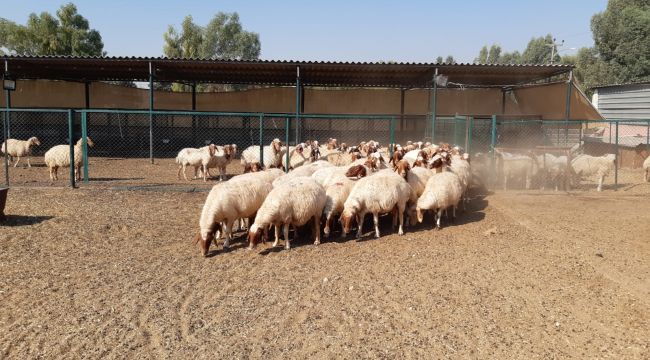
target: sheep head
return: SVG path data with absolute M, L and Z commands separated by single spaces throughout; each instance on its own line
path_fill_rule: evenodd
M 365 166 L 363 165 L 356 165 L 349 168 L 346 173 L 345 176 L 349 178 L 353 178 L 358 179 L 367 176 L 367 171 Z
M 339 222 L 340 222 L 342 226 L 343 234 L 346 235 L 350 232 L 351 228 L 352 227 L 355 220 L 356 215 L 356 211 L 351 209 L 347 209 L 345 210 L 344 210 L 340 217 Z
M 208 152 L 210 156 L 214 156 L 216 152 L 216 145 L 214 144 L 210 144 L 208 147 Z
M 42 145 L 37 137 L 31 137 L 28 141 L 29 145 L 36 146 Z
M 417 221 L 420 223 L 422 223 L 424 219 L 424 210 L 419 207 L 417 207 L 416 210 Z
M 282 144 L 280 140 L 277 138 L 275 138 L 271 143 L 271 147 L 273 150 L 275 155 L 279 154 L 281 151 Z
M 403 160 L 398 161 L 398 162 L 395 167 L 395 172 L 402 177 L 406 179 L 410 170 L 410 166 L 407 160 L 401 159 Z
M 340 149 L 338 150 L 344 152 L 348 150 L 348 145 L 345 143 L 341 143 L 341 144 L 338 149 Z
M 195 244 L 198 242 L 201 249 L 203 256 L 207 256 L 209 249 L 210 246 L 214 237 L 214 233 L 212 232 L 208 232 L 205 238 L 202 236 L 200 232 L 198 232 L 196 237 Z
M 329 150 L 333 150 L 338 148 L 338 143 L 336 138 L 329 138 L 327 144 L 327 149 Z
M 249 249 L 255 248 L 260 241 L 260 238 L 263 242 L 267 238 L 268 232 L 268 228 L 265 226 L 260 226 L 256 224 L 253 224 L 250 229 L 248 234 L 249 244 Z

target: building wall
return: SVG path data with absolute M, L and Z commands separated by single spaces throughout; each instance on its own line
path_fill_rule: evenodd
M 606 87 L 596 89 L 594 99 L 596 107 L 605 118 L 615 120 L 636 120 L 641 119 L 646 120 L 650 119 L 650 84 L 637 84 L 635 85 L 625 85 Z
M 437 114 L 441 116 L 466 115 L 486 117 L 494 114 L 513 118 L 522 117 L 550 120 L 565 119 L 566 83 L 555 83 L 516 89 L 504 95 L 500 89 L 439 89 L 437 100 Z M 318 89 L 306 88 L 304 92 L 303 113 L 346 114 L 388 114 L 399 115 L 401 110 L 401 89 Z M 275 87 L 233 92 L 197 93 L 197 111 L 294 113 L 296 104 L 294 87 Z M 83 83 L 40 80 L 18 80 L 17 91 L 12 93 L 12 106 L 27 108 L 85 108 L 85 92 Z M 91 83 L 90 88 L 90 107 L 113 109 L 149 109 L 149 90 L 123 87 L 102 83 Z M 408 115 L 423 115 L 431 112 L 431 89 L 411 89 L 404 91 L 404 113 Z M 191 94 L 154 91 L 154 108 L 161 110 L 191 110 Z M 571 96 L 571 119 L 583 119 L 598 120 L 602 118 L 580 91 L 574 87 Z M 4 107 L 4 96 L 0 103 Z

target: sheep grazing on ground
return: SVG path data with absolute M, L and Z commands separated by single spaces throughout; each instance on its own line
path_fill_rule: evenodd
M 380 238 L 379 225 L 379 215 L 385 213 L 393 213 L 393 225 L 395 225 L 395 219 L 399 217 L 399 226 L 398 235 L 403 235 L 403 217 L 407 202 L 410 196 L 411 189 L 407 182 L 400 176 L 389 170 L 388 172 L 384 171 L 382 175 L 378 175 L 365 177 L 357 181 L 344 204 L 344 209 L 341 216 L 344 234 L 349 233 L 354 218 L 358 224 L 357 238 L 361 237 L 363 233 L 362 227 L 365 215 L 369 212 L 373 214 L 373 219 L 375 227 L 375 236 Z
M 335 217 L 337 215 L 341 214 L 344 208 L 344 204 L 350 193 L 352 188 L 356 182 L 350 179 L 343 174 L 338 173 L 333 175 L 328 179 L 328 183 L 325 187 L 326 195 L 326 203 L 323 210 L 323 216 L 325 217 L 324 234 L 328 238 L 331 232 L 332 221 Z
M 272 144 L 263 147 L 263 165 L 268 168 L 278 168 L 282 166 L 282 160 L 283 156 L 286 152 L 286 147 L 283 147 L 281 141 L 276 138 L 270 143 Z M 260 146 L 254 145 L 255 146 L 250 146 L 243 151 L 241 155 L 241 163 L 245 168 L 247 164 L 256 163 L 262 163 L 260 160 Z
M 279 239 L 279 228 L 283 228 L 285 243 L 285 249 L 290 249 L 289 228 L 292 224 L 295 227 L 304 225 L 310 221 L 313 222 L 313 232 L 315 239 L 314 244 L 318 245 L 320 241 L 320 218 L 326 202 L 326 193 L 322 186 L 310 177 L 299 177 L 284 185 L 273 188 L 258 211 L 254 222 L 249 231 L 249 247 L 254 249 L 261 236 L 267 237 L 265 233 L 270 225 L 275 225 L 275 238 L 274 247 L 278 245 Z
M 441 229 L 441 222 L 442 212 L 451 207 L 453 210 L 453 216 L 455 219 L 455 210 L 461 200 L 462 194 L 462 185 L 458 176 L 454 173 L 450 171 L 446 171 L 432 175 L 429 179 L 422 194 L 417 201 L 416 210 L 417 219 L 420 224 L 423 220 L 425 210 L 430 210 L 434 211 L 435 229 Z
M 247 163 L 244 167 L 243 173 L 258 172 L 264 170 L 264 167 L 258 162 L 255 162 L 251 163 Z
M 222 182 L 226 174 L 226 167 L 232 160 L 236 156 L 237 150 L 237 144 L 230 144 L 228 145 L 220 146 L 216 146 L 214 155 L 210 159 L 207 166 L 208 174 L 207 172 L 207 177 L 211 177 L 209 170 L 212 168 L 219 168 L 219 178 Z M 196 179 L 197 170 L 200 170 L 199 176 L 203 176 L 201 166 L 195 166 L 195 177 Z M 209 151 L 209 145 L 200 149 L 205 151 Z
M 503 190 L 507 192 L 508 182 L 512 179 L 519 179 L 525 181 L 525 189 L 528 190 L 531 188 L 532 180 L 538 172 L 538 168 L 537 159 L 533 157 L 525 155 L 513 154 L 505 152 L 497 152 L 497 159 L 499 163 L 498 168 L 501 168 L 503 183 Z
M 50 179 L 52 181 L 58 180 L 58 169 L 62 167 L 67 167 L 71 166 L 69 145 L 56 145 L 49 149 L 44 155 L 44 163 L 48 166 Z M 83 165 L 82 146 L 82 139 L 79 139 L 74 146 L 74 167 L 75 177 L 77 181 L 81 181 L 81 166 Z M 94 142 L 88 137 L 86 137 L 88 147 L 94 147 Z
M 415 167 L 406 171 L 406 178 L 407 182 L 411 188 L 411 192 L 407 206 L 407 220 L 410 225 L 415 225 L 416 221 L 416 207 L 417 201 L 424 191 L 427 182 L 430 177 L 434 175 L 434 172 L 428 169 L 420 167 Z
M 610 172 L 614 170 L 616 158 L 616 154 L 608 154 L 598 157 L 583 154 L 572 159 L 571 164 L 572 169 L 575 174 L 577 183 L 583 178 L 596 175 L 599 179 L 599 183 L 596 191 L 602 191 L 602 187 L 604 179 Z
M 204 182 L 207 181 L 207 173 L 208 175 L 207 167 L 216 151 L 216 147 L 213 143 L 203 148 L 198 149 L 194 148 L 185 148 L 180 151 L 179 152 L 176 158 L 176 162 L 178 165 L 178 169 L 177 176 L 180 181 L 181 171 L 185 180 L 189 181 L 186 174 L 186 167 L 191 166 L 195 168 L 201 167 L 202 171 L 202 175 Z
M 468 194 L 468 190 L 470 185 L 471 179 L 471 167 L 468 160 L 470 155 L 466 153 L 455 153 L 452 157 L 450 167 L 449 165 L 449 170 L 456 174 L 458 176 L 461 183 L 462 193 L 462 198 L 463 209 L 465 209 L 465 204 L 469 201 Z M 460 148 L 457 152 L 462 150 Z
M 223 231 L 226 237 L 223 247 L 228 247 L 232 238 L 232 227 L 235 221 L 241 218 L 250 218 L 254 216 L 272 189 L 271 182 L 267 181 L 262 177 L 259 172 L 241 175 L 233 178 L 229 181 L 215 185 L 210 192 L 203 207 L 199 222 L 200 231 L 195 241 L 199 242 L 204 256 L 208 254 L 210 245 L 215 238 L 215 234 L 223 227 Z
M 5 147 L 5 142 L 3 142 L 0 149 L 0 153 L 6 153 L 9 157 L 10 162 L 13 161 L 13 157 L 16 157 L 17 159 L 14 165 L 16 168 L 22 157 L 27 157 L 27 163 L 29 168 L 31 168 L 30 157 L 32 153 L 32 147 L 37 146 L 41 144 L 37 137 L 32 137 L 27 140 L 8 139 Z

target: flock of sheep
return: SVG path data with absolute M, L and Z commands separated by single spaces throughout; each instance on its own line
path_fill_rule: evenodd
M 14 166 L 16 168 L 22 157 L 27 157 L 27 161 L 28 167 L 31 167 L 30 158 L 32 154 L 32 148 L 41 144 L 37 137 L 32 137 L 26 140 L 9 139 L 2 143 L 0 150 L 3 154 L 7 153 L 12 163 L 15 156 L 16 160 Z M 49 149 L 44 155 L 44 161 L 49 170 L 50 181 L 58 180 L 58 168 L 70 167 L 71 162 L 69 145 L 61 144 L 63 145 L 56 145 Z M 81 166 L 83 165 L 82 150 L 82 139 L 79 139 L 74 146 L 74 162 L 75 176 L 78 182 L 81 180 Z M 87 136 L 87 147 L 93 147 L 95 143 Z

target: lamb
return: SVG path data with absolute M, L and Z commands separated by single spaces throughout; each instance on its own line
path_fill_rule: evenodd
M 211 244 L 220 228 L 222 222 L 226 239 L 223 245 L 227 249 L 232 238 L 232 227 L 235 221 L 241 218 L 250 218 L 254 216 L 272 189 L 272 185 L 261 176 L 260 172 L 241 175 L 233 178 L 229 181 L 215 185 L 210 192 L 203 207 L 199 222 L 200 230 L 196 238 L 200 245 L 203 255 L 207 255 Z
M 499 156 L 503 179 L 503 188 L 506 192 L 509 179 L 512 178 L 521 178 L 525 180 L 525 190 L 530 190 L 532 179 L 538 172 L 538 167 L 536 159 L 525 155 L 518 155 L 502 152 L 497 152 L 498 157 Z
M 273 167 L 278 168 L 282 166 L 282 160 L 283 156 L 286 152 L 286 147 L 283 148 L 280 140 L 276 138 L 269 145 L 263 147 L 263 165 L 268 168 L 272 168 Z M 241 163 L 245 168 L 247 164 L 249 164 L 256 162 L 261 163 L 260 158 L 260 146 L 254 145 L 255 146 L 250 146 L 243 151 L 241 157 Z
M 2 143 L 0 151 L 2 153 L 6 152 L 12 162 L 14 156 L 17 159 L 13 167 L 17 167 L 21 157 L 27 157 L 27 163 L 29 168 L 31 168 L 30 157 L 32 153 L 32 147 L 42 145 L 37 137 L 32 137 L 27 140 L 8 139 L 6 142 L 6 149 L 5 146 L 5 142 Z
M 365 177 L 357 181 L 344 204 L 344 208 L 341 218 L 343 225 L 344 234 L 347 234 L 350 230 L 353 218 L 355 217 L 358 225 L 357 238 L 361 237 L 363 233 L 362 228 L 365 215 L 370 211 L 373 215 L 373 219 L 375 227 L 375 236 L 380 237 L 378 222 L 379 222 L 379 214 L 393 212 L 393 222 L 395 225 L 395 215 L 399 216 L 399 226 L 398 235 L 403 235 L 403 216 L 406 205 L 411 193 L 411 189 L 407 182 L 400 176 L 389 170 L 379 175 Z
M 571 164 L 572 170 L 573 170 L 578 181 L 582 178 L 595 175 L 598 176 L 599 180 L 597 191 L 602 191 L 602 185 L 605 177 L 614 169 L 616 158 L 616 154 L 608 154 L 598 157 L 582 154 L 572 159 Z
M 210 159 L 207 165 L 208 177 L 212 177 L 211 176 L 208 169 L 214 168 L 218 168 L 220 173 L 219 178 L 222 182 L 226 174 L 226 168 L 228 164 L 232 161 L 237 152 L 237 144 L 230 144 L 222 146 L 216 146 L 214 155 L 210 157 Z M 199 166 L 195 166 L 195 179 L 196 177 L 196 171 L 200 170 L 199 176 L 202 176 L 202 168 Z M 205 151 L 209 151 L 209 146 L 201 148 Z
M 63 167 L 67 167 L 71 166 L 69 145 L 56 145 L 49 149 L 44 155 L 44 161 L 49 170 L 50 181 L 58 180 L 58 168 Z M 83 165 L 82 148 L 82 139 L 79 139 L 74 146 L 74 167 L 75 177 L 77 181 L 81 181 L 81 166 Z M 88 147 L 93 147 L 94 144 L 90 137 L 86 137 Z
M 206 182 L 208 173 L 207 168 L 216 151 L 216 147 L 213 143 L 205 147 L 197 149 L 193 148 L 185 148 L 180 151 L 179 152 L 176 158 L 176 162 L 179 166 L 177 176 L 180 181 L 181 170 L 185 180 L 189 181 L 186 174 L 186 166 L 201 167 L 202 169 L 202 175 L 204 182 Z
M 256 215 L 254 224 L 249 229 L 249 248 L 254 248 L 262 235 L 271 224 L 276 226 L 274 247 L 278 245 L 280 225 L 282 226 L 285 240 L 285 249 L 290 249 L 289 230 L 290 224 L 297 228 L 313 220 L 314 245 L 320 244 L 320 218 L 326 202 L 326 193 L 322 186 L 310 177 L 299 177 L 284 185 L 274 188 L 268 195 Z
M 443 171 L 430 177 L 420 198 L 417 200 L 416 211 L 418 222 L 422 223 L 425 210 L 434 210 L 435 229 L 441 229 L 441 219 L 443 211 L 452 206 L 453 210 L 453 215 L 455 218 L 455 210 L 462 196 L 462 185 L 459 177 L 454 173 L 450 171 Z

